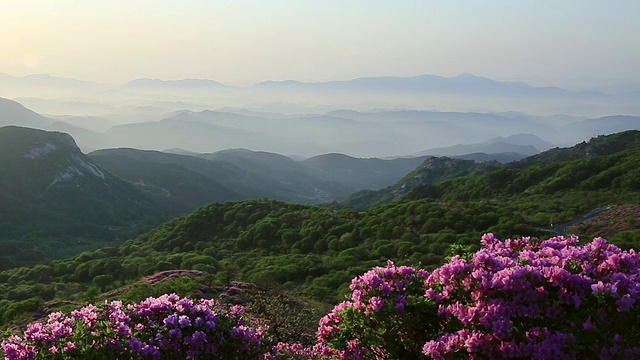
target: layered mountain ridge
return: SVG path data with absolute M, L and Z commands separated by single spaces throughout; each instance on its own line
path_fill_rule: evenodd
M 341 110 L 318 113 L 292 115 L 258 112 L 227 108 L 223 111 L 182 109 L 177 111 L 151 106 L 121 109 L 111 108 L 110 113 L 99 116 L 65 116 L 57 115 L 53 118 L 40 115 L 13 101 L 4 99 L 0 104 L 0 124 L 22 126 L 67 132 L 75 138 L 81 149 L 86 152 L 100 149 L 124 147 L 151 150 L 178 148 L 197 153 L 212 153 L 217 151 L 240 148 L 306 158 L 328 153 L 340 153 L 359 158 L 393 158 L 429 155 L 460 156 L 474 153 L 497 154 L 522 154 L 498 157 L 505 161 L 518 159 L 560 145 L 571 145 L 597 135 L 640 129 L 640 118 L 631 116 L 610 116 L 595 119 L 557 116 L 544 118 L 513 113 L 447 112 L 403 109 L 368 111 Z M 170 106 L 191 106 L 187 103 L 176 102 Z

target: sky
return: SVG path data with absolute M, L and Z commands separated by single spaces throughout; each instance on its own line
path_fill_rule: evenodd
M 335 0 L 246 1 L 184 0 L 58 0 L 54 1 L 0 0 L 0 73 L 18 76 L 40 73 L 117 85 L 141 77 L 164 79 L 207 78 L 234 85 L 246 85 L 268 80 L 328 81 L 370 76 L 412 76 L 422 74 L 449 76 L 468 73 L 500 80 L 524 81 L 539 86 L 585 87 L 625 82 L 640 82 L 640 0 L 517 0 L 491 1 Z

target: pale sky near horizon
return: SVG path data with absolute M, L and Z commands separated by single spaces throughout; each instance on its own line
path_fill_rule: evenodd
M 285 1 L 143 0 L 100 0 L 14 1 L 0 0 L 0 72 L 16 76 L 38 73 L 116 84 L 143 77 L 167 79 L 206 78 L 229 84 L 249 84 L 267 80 L 327 81 L 370 76 L 410 76 L 422 74 L 453 76 L 466 72 L 501 80 L 525 81 L 534 85 L 576 86 L 620 82 L 640 82 L 640 0 L 529 0 L 405 1 L 295 0 Z

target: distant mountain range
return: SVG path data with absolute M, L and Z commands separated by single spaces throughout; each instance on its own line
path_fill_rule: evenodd
M 510 153 L 519 155 L 502 157 L 503 161 L 531 155 L 555 146 L 580 142 L 595 136 L 640 128 L 640 117 L 628 116 L 610 116 L 594 119 L 570 117 L 534 117 L 516 113 L 495 114 L 412 110 L 388 110 L 361 112 L 350 110 L 331 111 L 325 114 L 293 115 L 254 112 L 241 109 L 236 111 L 188 110 L 173 111 L 155 107 L 137 107 L 111 116 L 99 117 L 75 116 L 42 116 L 11 100 L 0 98 L 0 125 L 12 125 L 67 132 L 74 137 L 83 151 L 88 152 L 98 149 L 124 147 L 152 150 L 178 148 L 197 153 L 210 153 L 226 149 L 243 148 L 306 158 L 329 153 L 340 153 L 359 158 L 377 157 L 384 158 L 431 155 L 460 156 L 477 153 L 488 155 Z
M 226 87 L 228 86 L 214 80 L 200 79 L 165 80 L 142 78 L 130 81 L 122 86 L 124 88 L 139 88 L 143 89 L 158 88 L 171 88 L 175 89 L 184 88 L 197 88 L 201 89 Z
M 553 86 L 533 86 L 521 81 L 500 81 L 467 73 L 451 77 L 426 74 L 405 77 L 389 76 L 379 76 L 319 82 L 305 82 L 293 80 L 277 81 L 271 80 L 245 86 L 228 85 L 212 79 L 181 79 L 169 80 L 146 78 L 138 78 L 121 85 L 111 85 L 41 74 L 20 77 L 0 74 L 0 97 L 17 98 L 22 97 L 39 98 L 66 103 L 70 109 L 76 101 L 78 108 L 59 115 L 106 115 L 99 108 L 104 105 L 122 104 L 131 105 L 133 100 L 149 105 L 160 101 L 190 102 L 194 105 L 182 108 L 199 111 L 206 108 L 247 107 L 260 112 L 315 113 L 344 108 L 364 110 L 404 108 L 436 108 L 449 111 L 482 112 L 517 111 L 544 113 L 567 113 L 597 117 L 612 114 L 640 114 L 640 107 L 637 103 L 640 84 L 623 84 L 580 90 L 571 90 Z M 52 115 L 58 105 L 41 103 L 33 110 Z M 80 108 L 91 109 L 92 113 L 77 113 Z
M 640 129 L 640 117 L 634 116 L 624 116 L 618 115 L 616 116 L 608 116 L 595 119 L 589 119 L 573 122 L 563 126 L 558 129 L 561 134 L 569 138 L 581 137 L 586 139 L 594 136 L 611 134 L 628 130 L 636 130 Z
M 323 92 L 332 91 L 342 92 L 346 91 L 369 92 L 395 92 L 470 95 L 519 97 L 517 96 L 568 97 L 599 99 L 607 98 L 611 96 L 598 91 L 572 91 L 556 87 L 534 87 L 523 82 L 503 81 L 497 81 L 489 78 L 477 76 L 467 73 L 452 77 L 445 77 L 427 74 L 408 77 L 398 77 L 388 76 L 355 78 L 350 80 L 340 80 L 320 82 L 303 82 L 294 80 L 276 81 L 271 80 L 258 83 L 248 87 L 229 86 L 214 80 L 202 79 L 191 79 L 169 80 L 142 78 L 133 80 L 120 87 L 124 89 L 152 89 L 176 89 L 180 88 L 207 89 L 215 90 L 223 88 L 230 89 L 252 89 L 256 90 L 310 92 L 319 91 Z
M 491 139 L 479 144 L 472 144 L 464 145 L 460 144 L 448 147 L 441 148 L 427 149 L 415 154 L 418 156 L 424 155 L 441 156 L 460 156 L 477 153 L 493 154 L 512 153 L 527 156 L 534 155 L 540 152 L 554 147 L 554 145 L 543 140 L 536 136 L 529 134 L 517 134 L 506 137 L 499 137 Z
M 103 86 L 94 82 L 86 81 L 70 78 L 52 76 L 47 74 L 34 74 L 21 77 L 18 77 L 0 73 L 0 87 L 12 87 L 16 86 L 20 87 L 24 87 L 28 86 L 33 87 L 70 88 L 89 88 Z
M 7 97 L 11 98 L 22 97 L 56 98 L 71 96 L 85 96 L 105 91 L 109 86 L 87 81 L 70 78 L 58 77 L 45 74 L 36 74 L 19 77 L 0 73 L 0 97 Z
M 488 96 L 574 96 L 588 98 L 608 98 L 610 94 L 630 96 L 640 91 L 640 84 L 626 84 L 587 91 L 572 91 L 553 86 L 541 87 L 532 86 L 524 82 L 514 81 L 499 81 L 468 73 L 464 73 L 456 76 L 449 77 L 427 74 L 405 77 L 388 76 L 364 77 L 347 80 L 339 80 L 319 82 L 303 82 L 294 80 L 276 81 L 271 80 L 258 83 L 248 87 L 226 85 L 212 79 L 185 79 L 169 80 L 146 78 L 138 78 L 119 86 L 124 89 L 145 88 L 197 88 L 201 89 L 238 88 L 300 90 L 325 90 L 384 91 L 469 94 L 482 93 Z M 42 74 L 35 74 L 24 76 L 14 76 L 0 73 L 0 87 L 22 87 L 79 88 L 89 89 L 100 88 L 108 88 L 111 86 L 94 82 Z
M 521 96 L 605 98 L 609 95 L 595 91 L 582 91 L 578 92 L 570 91 L 556 87 L 534 87 L 522 82 L 501 82 L 467 73 L 450 78 L 433 75 L 422 75 L 410 77 L 366 77 L 342 81 L 314 82 L 308 83 L 290 80 L 286 81 L 268 81 L 257 84 L 253 87 L 272 90 L 303 91 L 363 91 L 408 92 L 467 95 L 519 97 Z

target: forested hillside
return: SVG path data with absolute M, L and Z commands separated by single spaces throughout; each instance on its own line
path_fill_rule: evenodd
M 71 296 L 75 300 L 89 299 L 100 290 L 111 289 L 159 271 L 175 269 L 193 269 L 206 271 L 223 278 L 277 283 L 302 296 L 334 304 L 346 293 L 349 280 L 372 266 L 393 258 L 402 263 L 434 266 L 440 263 L 452 244 L 477 246 L 477 240 L 483 232 L 489 230 L 506 236 L 528 234 L 536 231 L 521 223 L 515 223 L 512 215 L 499 208 L 482 203 L 448 204 L 431 201 L 400 202 L 363 213 L 347 210 L 335 210 L 263 200 L 255 200 L 235 203 L 213 204 L 201 208 L 189 216 L 174 220 L 149 233 L 118 247 L 86 252 L 71 260 L 55 261 L 30 268 L 11 269 L 0 273 L 1 299 L 13 302 L 36 298 L 47 300 Z
M 72 137 L 66 134 L 18 127 L 1 127 L 0 133 L 0 242 L 4 250 L 0 256 L 0 270 L 17 265 L 34 264 L 48 259 L 65 257 L 89 249 L 120 243 L 130 236 L 140 234 L 171 218 L 174 213 L 168 204 L 157 201 L 132 185 L 100 167 L 80 151 Z
M 550 151 L 522 161 L 485 175 L 442 182 L 433 186 L 416 188 L 409 197 L 416 198 L 426 197 L 447 199 L 472 200 L 511 196 L 522 200 L 526 197 L 555 196 L 575 196 L 574 203 L 586 203 L 606 192 L 613 200 L 625 194 L 631 194 L 640 190 L 640 170 L 637 166 L 640 160 L 640 132 L 634 131 L 610 136 L 592 139 L 588 144 L 581 144 L 571 148 Z M 581 193 L 586 196 L 578 197 Z
M 427 159 L 419 166 L 403 178 L 397 183 L 385 189 L 377 191 L 366 190 L 354 194 L 342 202 L 343 207 L 363 210 L 375 206 L 391 202 L 400 199 L 415 189 L 425 187 L 436 184 L 442 181 L 470 175 L 478 175 L 499 169 L 500 165 L 495 161 L 483 162 L 477 163 L 472 160 L 467 160 L 445 157 L 432 157 Z
M 549 195 L 554 194 L 553 198 L 562 197 L 567 202 L 564 206 L 579 207 L 585 212 L 608 196 L 613 203 L 623 198 L 632 199 L 634 193 L 640 190 L 640 170 L 636 167 L 640 160 L 640 131 L 629 131 L 607 136 L 601 136 L 569 148 L 555 148 L 510 164 L 470 164 L 457 159 L 443 160 L 427 159 L 418 169 L 394 186 L 375 192 L 364 192 L 356 193 L 342 203 L 345 207 L 367 208 L 399 199 L 404 193 L 407 198 L 414 199 L 426 198 L 465 201 L 473 201 L 513 197 L 515 201 L 529 202 L 532 208 L 541 209 L 538 205 L 547 204 L 552 200 Z M 568 219 L 574 214 L 560 215 L 559 221 Z M 551 213 L 568 211 L 556 208 L 546 210 Z M 439 175 L 436 181 L 430 180 Z M 469 174 L 475 176 L 460 176 Z

